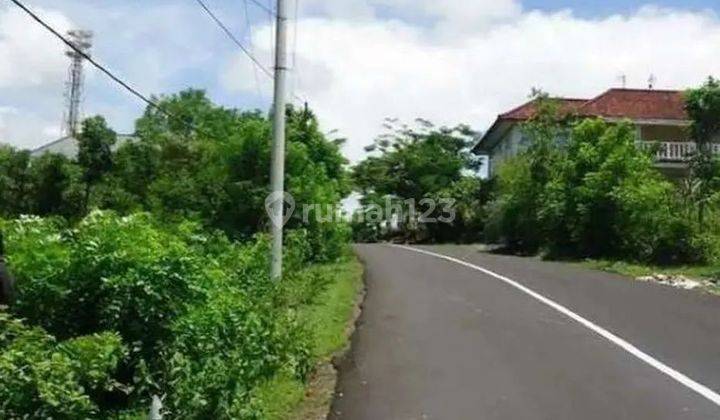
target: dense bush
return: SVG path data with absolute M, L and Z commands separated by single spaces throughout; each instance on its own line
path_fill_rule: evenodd
M 61 342 L 37 327 L 30 327 L 0 311 L 0 408 L 0 417 L 8 419 L 21 418 L 85 419 L 108 415 L 97 404 L 105 394 L 117 391 L 120 385 L 113 380 L 113 376 L 126 351 L 119 336 L 113 333 L 102 333 Z
M 509 248 L 515 251 L 533 252 L 537 250 L 542 241 L 542 232 L 538 221 L 540 197 L 537 183 L 533 178 L 528 160 L 521 157 L 508 160 L 499 168 L 496 185 L 495 199 L 487 204 L 486 210 L 488 217 L 485 227 L 485 238 L 490 241 L 498 241 L 503 240 Z
M 283 371 L 304 380 L 310 366 L 308 339 L 293 321 L 289 314 L 279 314 L 265 303 L 258 304 L 250 302 L 253 297 L 231 291 L 222 291 L 208 300 L 204 306 L 197 307 L 174 323 L 172 341 L 165 351 L 167 365 L 165 382 L 167 386 L 167 407 L 175 418 L 253 418 L 260 415 L 252 405 L 251 392 L 253 388 Z
M 487 207 L 491 218 L 488 223 L 489 231 L 515 248 L 530 252 L 543 248 L 556 256 L 613 257 L 663 263 L 690 262 L 705 259 L 705 253 L 696 240 L 693 226 L 685 216 L 676 188 L 655 170 L 650 155 L 635 146 L 635 131 L 629 123 L 610 124 L 599 120 L 586 119 L 575 123 L 569 130 L 569 137 L 564 145 L 556 145 L 552 155 L 548 156 L 543 149 L 532 147 L 499 169 L 497 198 Z M 538 122 L 530 122 L 530 129 Z
M 311 366 L 310 333 L 295 322 L 295 308 L 308 303 L 326 285 L 327 279 L 305 270 L 312 253 L 308 240 L 309 233 L 299 229 L 288 234 L 287 276 L 280 285 L 269 280 L 269 241 L 263 235 L 244 243 L 233 242 L 220 232 L 207 232 L 199 223 L 161 224 L 148 214 L 125 216 L 97 211 L 70 227 L 63 220 L 29 217 L 0 223 L 7 234 L 8 262 L 17 279 L 17 300 L 9 311 L 32 328 L 9 318 L 3 319 L 1 376 L 18 378 L 0 386 L 0 396 L 13 395 L 6 405 L 6 413 L 28 413 L 38 409 L 41 417 L 85 418 L 133 413 L 144 409 L 151 394 L 163 395 L 168 413 L 172 418 L 258 418 L 261 414 L 251 391 L 278 375 L 305 379 Z M 20 373 L 28 369 L 53 369 L 53 375 L 27 377 Z M 38 393 L 45 388 L 63 387 L 54 394 Z
M 295 322 L 295 311 L 327 285 L 327 277 L 307 273 L 309 263 L 337 261 L 347 254 L 350 236 L 349 226 L 311 214 L 307 221 L 301 217 L 303 205 L 336 206 L 350 192 L 346 164 L 340 151 L 341 141 L 326 138 L 311 110 L 288 107 L 287 187 L 297 203 L 297 210 L 287 223 L 285 276 L 279 285 L 269 279 L 269 241 L 262 233 L 269 225 L 264 203 L 268 193 L 270 158 L 270 121 L 264 114 L 223 108 L 212 103 L 201 90 L 189 90 L 159 99 L 160 106 L 148 108 L 136 124 L 136 139 L 122 144 L 101 116 L 84 120 L 76 158 L 50 154 L 34 158 L 27 152 L 0 145 L 0 218 L 0 228 L 6 235 L 9 267 L 16 278 L 16 298 L 9 310 L 13 318 L 0 321 L 23 334 L 0 335 L 0 378 L 14 378 L 0 385 L 0 418 L 131 418 L 145 412 L 151 394 L 163 395 L 170 418 L 254 418 L 262 416 L 252 391 L 277 376 L 305 380 L 312 360 L 309 348 L 311 334 Z
M 125 217 L 118 217 L 111 213 L 94 212 L 72 229 L 57 229 L 57 221 L 34 218 L 20 219 L 7 228 L 8 250 L 8 261 L 17 280 L 17 301 L 12 309 L 20 316 L 60 337 L 69 337 L 109 329 L 118 331 L 131 343 L 141 336 L 162 338 L 166 332 L 168 321 L 183 311 L 186 303 L 197 299 L 195 285 L 202 272 L 200 259 L 192 254 L 185 243 L 153 226 L 148 215 L 139 214 Z M 154 350 L 145 348 L 150 353 Z

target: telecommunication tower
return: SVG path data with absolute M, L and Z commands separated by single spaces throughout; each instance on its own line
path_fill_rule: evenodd
M 83 78 L 83 66 L 84 54 L 89 56 L 92 43 L 93 34 L 91 31 L 79 30 L 69 30 L 67 34 L 72 45 L 83 53 L 81 53 L 69 47 L 65 54 L 71 59 L 66 86 L 66 91 L 65 95 L 66 103 L 66 109 L 63 121 L 63 127 L 62 131 L 64 136 L 77 136 L 80 116 L 80 105 L 82 100 Z

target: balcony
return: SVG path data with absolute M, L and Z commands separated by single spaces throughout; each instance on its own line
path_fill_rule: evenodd
M 697 151 L 697 143 L 689 141 L 683 142 L 663 142 L 641 141 L 637 143 L 638 147 L 647 150 L 655 150 L 655 157 L 658 162 L 685 162 Z M 720 155 L 720 143 L 713 143 L 710 145 L 711 151 L 714 155 Z

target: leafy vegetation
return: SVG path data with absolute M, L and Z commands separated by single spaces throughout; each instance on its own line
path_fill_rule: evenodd
M 52 418 L 65 419 L 90 418 L 100 415 L 101 410 L 97 403 L 102 400 L 104 393 L 113 391 L 117 386 L 112 377 L 126 351 L 119 336 L 112 333 L 97 334 L 60 342 L 38 327 L 30 327 L 0 311 L 0 374 L 3 379 L 0 384 L 0 418 Z
M 416 129 L 401 125 L 389 119 L 385 125 L 389 132 L 381 136 L 365 150 L 376 152 L 353 168 L 353 179 L 356 187 L 362 195 L 360 201 L 364 212 L 388 209 L 375 217 L 371 214 L 357 214 L 353 228 L 356 240 L 367 241 L 396 237 L 416 241 L 473 240 L 482 225 L 482 210 L 480 204 L 489 190 L 484 182 L 471 173 L 479 167 L 480 161 L 469 151 L 475 140 L 475 133 L 466 126 L 436 128 L 428 121 L 418 120 Z M 420 223 L 421 219 L 439 219 L 454 209 L 454 201 L 462 202 L 464 206 L 450 223 Z
M 711 77 L 701 88 L 689 90 L 686 94 L 686 109 L 692 121 L 690 132 L 692 138 L 697 144 L 697 149 L 690 157 L 690 174 L 686 182 L 687 187 L 685 191 L 688 196 L 686 202 L 696 211 L 698 223 L 705 228 L 707 209 L 715 210 L 720 199 L 720 160 L 713 154 L 712 147 L 713 143 L 718 143 L 720 130 L 720 82 Z
M 353 299 L 345 293 L 356 287 L 356 275 L 338 275 L 335 269 L 307 267 L 307 235 L 298 230 L 290 235 L 287 269 L 290 274 L 279 284 L 272 282 L 267 273 L 269 243 L 263 236 L 244 244 L 231 242 L 221 232 L 209 233 L 193 222 L 171 227 L 162 226 L 147 213 L 125 216 L 96 211 L 70 228 L 58 219 L 25 218 L 3 223 L 7 238 L 8 262 L 17 279 L 17 297 L 8 314 L 2 314 L 2 376 L 19 380 L 0 385 L 0 400 L 7 400 L 2 417 L 34 416 L 64 418 L 109 417 L 122 411 L 143 409 L 150 394 L 164 395 L 167 411 L 173 418 L 262 418 L 263 405 L 254 399 L 255 389 L 278 377 L 287 377 L 301 385 L 315 364 L 336 341 L 337 328 L 332 322 L 344 322 L 342 310 L 332 309 L 335 319 L 309 315 L 316 307 L 346 308 Z M 43 368 L 29 378 L 19 372 Z M 45 394 L 45 389 L 56 389 L 58 394 Z M 321 301 L 323 297 L 345 301 Z
M 542 105 L 537 116 L 526 124 L 524 129 L 532 141 L 530 146 L 518 156 L 506 162 L 499 170 L 495 198 L 488 206 L 487 238 L 503 240 L 514 250 L 533 253 L 543 249 L 551 256 L 618 259 L 665 264 L 717 262 L 719 236 L 704 227 L 703 216 L 707 204 L 715 200 L 717 190 L 712 181 L 720 172 L 707 166 L 701 174 L 694 170 L 682 186 L 699 177 L 705 179 L 701 184 L 708 188 L 700 201 L 685 194 L 684 190 L 662 176 L 654 169 L 651 155 L 635 146 L 635 131 L 630 123 L 608 123 L 594 119 L 562 120 L 551 105 Z M 710 86 L 688 94 L 688 107 L 693 107 L 694 97 L 714 87 Z M 556 138 L 566 137 L 564 144 L 558 144 Z M 542 97 L 537 100 L 542 104 L 551 101 Z M 691 214 L 700 214 L 699 218 L 687 217 Z M 711 103 L 707 98 L 699 102 Z M 696 117 L 698 111 L 689 113 Z
M 474 134 L 464 126 L 438 129 L 421 119 L 415 129 L 389 121 L 387 134 L 379 137 L 368 150 L 375 153 L 353 168 L 353 180 L 361 195 L 362 211 L 353 223 L 354 238 L 367 241 L 400 240 L 412 242 L 474 240 L 503 243 L 510 251 L 531 254 L 541 252 L 549 257 L 623 260 L 639 263 L 669 265 L 696 264 L 720 264 L 720 169 L 720 161 L 713 151 L 720 134 L 720 83 L 711 77 L 704 85 L 685 94 L 687 112 L 693 122 L 687 134 L 699 145 L 689 159 L 689 172 L 686 178 L 674 182 L 661 175 L 655 167 L 651 151 L 636 147 L 636 131 L 631 122 L 612 122 L 577 117 L 539 91 L 534 92 L 536 114 L 521 127 L 527 141 L 519 155 L 504 160 L 493 180 L 482 181 L 471 175 L 479 163 L 468 153 Z M 451 224 L 424 223 L 407 208 L 424 200 L 456 199 L 453 209 L 458 215 Z M 392 209 L 374 219 L 373 206 Z
M 136 124 L 136 139 L 118 144 L 116 135 L 99 116 L 85 120 L 78 138 L 79 150 L 76 160 L 49 153 L 32 159 L 28 152 L 0 146 L 0 217 L 13 218 L 26 214 L 63 216 L 73 221 L 79 220 L 95 208 L 112 210 L 124 215 L 139 211 L 151 212 L 167 222 L 197 221 L 207 228 L 221 230 L 232 239 L 247 240 L 266 229 L 269 223 L 265 208 L 265 199 L 268 195 L 270 154 L 270 120 L 258 112 L 243 112 L 214 105 L 201 90 L 187 90 L 176 94 L 160 98 L 158 107 L 180 117 L 172 118 L 155 108 L 148 108 Z M 316 204 L 323 207 L 336 205 L 351 191 L 345 160 L 340 151 L 341 139 L 329 140 L 321 131 L 312 110 L 288 107 L 287 188 L 298 204 Z M 307 231 L 311 257 L 326 262 L 341 256 L 350 237 L 350 228 L 339 223 L 325 222 L 312 213 L 305 224 L 302 219 L 302 211 L 298 211 L 288 223 L 289 229 L 302 228 Z
M 264 235 L 268 222 L 265 210 L 270 156 L 270 123 L 260 112 L 246 112 L 214 106 L 202 91 L 190 90 L 158 99 L 162 108 L 182 117 L 178 120 L 150 107 L 136 123 L 136 139 L 122 143 L 101 116 L 86 119 L 78 136 L 79 155 L 73 158 L 47 153 L 39 157 L 5 146 L 0 147 L 0 226 L 7 244 L 7 263 L 17 282 L 12 305 L 0 314 L 0 376 L 13 379 L 0 383 L 0 418 L 144 418 L 152 395 L 161 395 L 169 418 L 253 419 L 270 417 L 274 409 L 264 396 L 275 391 L 272 384 L 290 384 L 300 390 L 314 367 L 337 332 L 336 320 L 307 314 L 352 304 L 353 297 L 337 290 L 354 290 L 356 272 L 347 277 L 349 226 L 312 217 L 305 224 L 300 211 L 287 223 L 285 277 L 277 284 L 269 279 L 269 242 Z M 345 160 L 340 153 L 341 140 L 330 140 L 322 133 L 311 110 L 288 108 L 288 187 L 296 202 L 335 206 L 351 191 Z M 324 302 L 321 296 L 346 302 Z
M 299 323 L 315 333 L 309 349 L 312 359 L 326 365 L 330 363 L 333 356 L 348 345 L 348 321 L 352 319 L 357 297 L 362 287 L 362 266 L 357 260 L 351 260 L 345 262 L 317 265 L 310 269 L 311 277 L 326 280 L 308 282 L 304 280 L 287 284 L 287 290 L 294 290 L 293 295 Z M 305 396 L 305 384 L 287 375 L 277 377 L 262 385 L 253 392 L 253 396 L 264 409 L 263 411 L 269 419 L 298 419 L 319 418 L 326 415 L 330 407 L 331 399 L 334 394 L 334 381 L 325 377 L 330 374 L 321 368 L 316 374 L 309 398 Z M 328 284 L 319 290 L 310 292 L 323 282 Z M 305 289 L 304 293 L 296 292 Z

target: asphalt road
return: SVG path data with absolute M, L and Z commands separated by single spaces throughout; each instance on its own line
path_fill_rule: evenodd
M 367 295 L 362 316 L 353 339 L 353 349 L 343 363 L 330 419 L 510 419 L 590 419 L 720 419 L 720 302 L 718 297 L 647 283 L 631 281 L 620 276 L 526 258 L 486 254 L 464 246 L 419 247 L 425 251 L 456 257 L 460 262 L 386 245 L 360 245 L 355 249 L 366 265 Z

